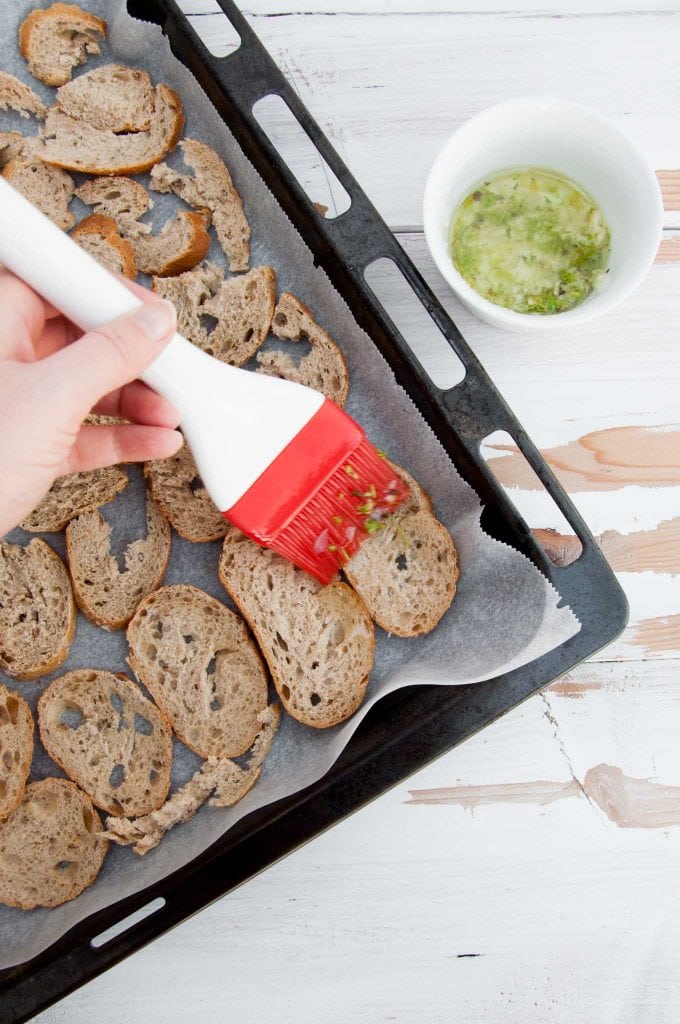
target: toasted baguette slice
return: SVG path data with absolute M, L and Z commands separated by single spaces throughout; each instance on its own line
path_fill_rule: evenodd
M 289 353 L 275 350 L 260 351 L 257 355 L 257 360 L 260 365 L 260 372 L 298 382 L 319 391 L 342 407 L 347 399 L 349 388 L 349 372 L 344 356 L 329 334 L 315 322 L 309 309 L 291 293 L 282 294 L 274 311 L 271 328 L 276 337 L 296 342 L 308 342 L 312 349 L 296 363 Z
M 69 566 L 77 603 L 86 616 L 98 625 L 111 630 L 123 629 L 132 617 L 140 601 L 162 583 L 170 554 L 171 538 L 170 526 L 149 495 L 146 508 L 147 536 L 130 543 L 124 554 L 125 571 L 121 572 L 116 559 L 110 552 L 111 527 L 97 510 L 82 514 L 69 523 L 66 530 L 66 540 Z
M 144 71 L 115 64 L 110 64 L 87 72 L 62 86 L 57 93 L 57 106 L 74 120 L 87 122 L 92 127 L 117 133 L 146 131 L 151 127 L 155 109 L 155 98 L 154 87 L 148 74 Z
M 109 502 L 128 485 L 128 475 L 121 466 L 114 466 L 71 474 L 57 479 L 46 496 L 21 524 L 22 529 L 32 532 L 49 532 L 62 530 L 70 520 L 83 513 L 100 507 Z
M 70 170 L 103 175 L 124 175 L 148 170 L 174 147 L 182 131 L 184 118 L 181 101 L 173 90 L 162 84 L 156 87 L 156 100 L 152 124 L 148 131 L 118 134 L 106 129 L 95 128 L 87 122 L 73 118 L 56 107 L 49 111 L 36 148 L 37 154 L 44 162 Z
M 173 302 L 177 311 L 179 330 L 201 349 L 225 362 L 239 366 L 246 362 L 258 349 L 268 334 L 275 306 L 276 276 L 272 268 L 264 266 L 256 268 L 244 275 L 223 280 L 223 270 L 212 264 L 207 264 L 178 277 L 169 279 L 154 278 L 152 286 L 159 295 Z M 203 325 L 202 319 L 206 314 L 218 321 L 209 332 Z
M 63 230 L 69 230 L 75 222 L 75 218 L 69 207 L 75 188 L 73 180 L 69 174 L 60 168 L 49 166 L 30 154 L 24 147 L 24 152 L 7 162 L 3 168 L 2 175 L 10 184 Z
M 22 697 L 0 684 L 0 820 L 6 818 L 20 802 L 30 770 L 33 751 L 33 720 L 30 707 Z
M 267 705 L 267 678 L 263 664 L 242 620 L 220 602 L 193 586 L 176 585 L 162 588 L 143 599 L 128 628 L 129 664 L 170 720 L 177 735 L 184 743 L 203 757 L 233 757 L 244 753 L 251 745 L 259 729 L 258 715 Z
M 168 221 L 158 235 L 146 234 L 131 235 L 131 243 L 134 249 L 137 266 L 140 272 L 166 277 L 183 273 L 192 269 L 204 259 L 210 246 L 210 237 L 206 229 L 206 216 L 200 212 L 180 211 L 175 217 Z
M 10 109 L 18 112 L 22 117 L 27 118 L 31 115 L 43 120 L 48 110 L 38 95 L 28 86 L 14 76 L 4 71 L 0 71 L 0 110 L 6 110 Z
M 272 551 L 259 547 L 231 527 L 225 539 L 219 565 L 220 580 L 251 628 L 264 655 L 285 710 L 299 721 L 316 728 L 329 728 L 349 718 L 363 702 L 374 657 L 374 632 L 371 620 L 360 598 L 344 583 L 335 580 L 325 587 Z
M 213 793 L 213 798 L 209 802 L 211 806 L 224 807 L 232 806 L 247 794 L 260 776 L 262 763 L 269 751 L 280 721 L 280 709 L 278 705 L 269 705 L 259 716 L 260 730 L 249 753 L 248 765 L 244 767 L 232 760 L 209 757 L 187 783 L 169 797 L 163 807 L 143 817 L 132 820 L 128 818 L 107 818 L 107 838 L 120 845 L 132 845 L 134 852 L 142 856 L 157 846 L 165 834 L 172 828 L 191 819 Z
M 39 699 L 38 720 L 41 740 L 49 755 L 92 800 L 99 807 L 111 814 L 136 816 L 148 813 L 162 805 L 169 791 L 172 756 L 172 730 L 165 716 L 142 693 L 139 687 L 124 675 L 101 670 L 80 669 L 66 674 L 50 684 Z
M 109 270 L 134 280 L 137 273 L 134 250 L 132 244 L 118 233 L 118 226 L 113 218 L 98 214 L 94 214 L 83 219 L 72 232 L 71 237 L 101 264 Z
M 108 841 L 103 834 L 102 823 L 89 798 L 71 782 L 60 778 L 48 778 L 27 786 L 20 804 L 0 827 L 0 903 L 26 910 L 42 907 L 53 908 L 73 899 L 95 881 L 108 850 Z
M 9 675 L 22 680 L 34 679 L 58 668 L 67 657 L 75 630 L 76 612 L 69 576 L 61 559 L 43 540 L 33 538 L 26 547 L 0 541 L 0 667 Z
M 204 543 L 220 539 L 225 536 L 228 528 L 227 522 L 210 497 L 201 480 L 191 452 L 186 442 L 178 452 L 166 459 L 151 461 L 145 464 L 144 470 L 151 492 L 163 515 L 181 537 L 195 543 Z
M 19 48 L 32 74 L 47 85 L 60 86 L 70 80 L 73 68 L 86 62 L 90 54 L 100 53 L 98 37 L 104 38 L 106 34 L 106 22 L 74 5 L 57 2 L 45 10 L 34 10 L 23 21 L 19 30 Z
M 186 139 L 179 144 L 186 164 L 194 171 L 193 176 L 185 175 L 164 164 L 155 166 L 151 174 L 151 188 L 159 192 L 173 192 L 194 208 L 210 210 L 217 235 L 231 271 L 238 272 L 248 270 L 250 255 L 250 227 L 246 218 L 241 198 L 233 183 L 231 176 L 225 164 L 211 147 L 194 139 Z
M 389 633 L 404 637 L 418 636 L 430 632 L 448 609 L 455 595 L 459 573 L 456 548 L 446 528 L 435 518 L 429 497 L 403 468 L 389 463 L 410 488 L 411 494 L 407 502 L 385 522 L 384 528 L 365 539 L 357 552 L 344 567 L 345 576 L 364 601 L 372 618 Z
M 121 231 L 128 236 L 151 232 L 152 228 L 150 224 L 140 223 L 140 219 L 153 205 L 145 186 L 133 179 L 121 176 L 91 178 L 77 188 L 75 194 L 85 204 L 93 206 L 95 213 L 105 215 L 115 220 Z

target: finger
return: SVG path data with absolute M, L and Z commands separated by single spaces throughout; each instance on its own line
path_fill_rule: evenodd
M 36 364 L 51 383 L 50 389 L 71 413 L 83 418 L 104 396 L 133 381 L 154 361 L 175 331 L 175 311 L 171 304 L 159 299 L 142 305 L 134 312 L 87 333 L 76 341 Z
M 34 351 L 37 359 L 46 358 L 72 342 L 81 335 L 82 331 L 64 317 L 59 315 L 54 318 L 48 318 L 42 332 L 39 337 L 34 343 Z
M 173 428 L 178 426 L 180 419 L 179 414 L 172 404 L 149 388 L 142 381 L 135 381 L 106 396 L 94 407 L 93 412 L 113 416 L 120 416 L 140 424 Z
M 61 471 L 65 474 L 84 471 L 125 462 L 135 462 L 166 458 L 174 454 L 183 442 L 182 435 L 177 431 L 162 427 L 130 425 L 114 425 L 110 426 L 84 425 L 80 430 L 70 454 Z
M 2 299 L 2 318 L 0 322 L 0 354 L 28 360 L 33 358 L 32 339 L 40 335 L 44 326 L 46 309 L 43 300 L 27 285 L 8 270 L 0 267 L 0 295 Z

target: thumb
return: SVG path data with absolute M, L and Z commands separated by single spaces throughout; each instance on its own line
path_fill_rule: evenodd
M 37 364 L 45 372 L 54 399 L 63 401 L 71 414 L 76 414 L 82 419 L 104 396 L 136 379 L 158 356 L 174 333 L 176 326 L 175 310 L 171 303 L 157 299 L 143 304 L 136 310 L 88 333 Z

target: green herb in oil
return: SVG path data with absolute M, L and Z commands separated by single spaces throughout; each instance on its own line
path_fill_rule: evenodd
M 554 314 L 570 309 L 582 302 L 597 286 L 607 269 L 610 247 L 610 233 L 602 212 L 590 196 L 569 179 L 547 170 L 526 169 L 502 172 L 487 179 L 465 198 L 453 216 L 450 240 L 451 257 L 458 271 L 477 292 L 495 304 L 521 313 Z

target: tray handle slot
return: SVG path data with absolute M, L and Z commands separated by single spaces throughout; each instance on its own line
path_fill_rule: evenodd
M 114 940 L 162 909 L 166 906 L 166 898 L 159 896 L 124 917 L 106 929 L 90 939 L 90 946 L 95 950 L 108 945 Z

